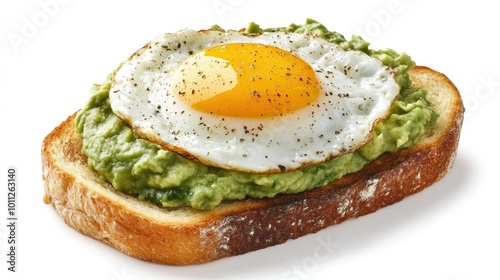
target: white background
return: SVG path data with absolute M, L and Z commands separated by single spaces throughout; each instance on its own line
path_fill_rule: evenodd
M 93 279 L 120 280 L 145 279 L 432 279 L 442 280 L 500 279 L 499 263 L 500 253 L 498 159 L 498 131 L 500 82 L 498 41 L 499 14 L 493 1 L 456 1 L 452 2 L 391 0 L 369 1 L 274 1 L 268 0 L 142 1 L 14 0 L 0 2 L 1 38 L 0 104 L 1 108 L 0 173 L 0 274 L 1 279 Z M 202 265 L 178 267 L 148 263 L 131 258 L 110 247 L 80 234 L 66 225 L 53 209 L 42 202 L 43 184 L 41 173 L 40 147 L 43 138 L 57 125 L 86 102 L 88 90 L 92 84 L 101 82 L 114 67 L 155 36 L 185 28 L 204 29 L 216 23 L 227 29 L 239 29 L 254 21 L 265 27 L 303 23 L 308 16 L 349 37 L 354 33 L 361 34 L 376 48 L 391 48 L 408 53 L 418 64 L 429 66 L 446 74 L 461 91 L 467 110 L 458 154 L 454 167 L 443 180 L 422 192 L 368 216 L 358 218 L 282 245 Z M 17 235 L 18 244 L 16 273 L 7 271 L 7 169 L 10 165 L 18 168 Z M 326 242 L 333 244 L 328 251 L 320 246 Z M 321 249 L 322 259 L 314 254 Z

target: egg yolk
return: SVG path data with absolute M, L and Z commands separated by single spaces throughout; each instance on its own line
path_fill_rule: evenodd
M 172 92 L 192 108 L 206 113 L 224 116 L 251 118 L 272 117 L 290 113 L 306 106 L 317 99 L 321 90 L 315 73 L 311 66 L 297 56 L 285 50 L 269 45 L 254 43 L 231 43 L 210 47 L 192 55 L 183 62 L 174 72 L 171 79 Z

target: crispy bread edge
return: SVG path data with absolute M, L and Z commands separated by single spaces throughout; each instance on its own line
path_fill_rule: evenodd
M 342 222 L 350 218 L 368 214 L 422 190 L 442 178 L 452 166 L 458 146 L 464 111 L 463 104 L 458 90 L 446 76 L 429 68 L 417 66 L 410 72 L 414 86 L 429 89 L 428 97 L 440 115 L 436 128 L 414 147 L 390 154 L 385 154 L 358 172 L 346 176 L 322 188 L 291 195 L 282 195 L 269 199 L 250 199 L 234 202 L 225 202 L 215 209 L 208 211 L 199 211 L 189 208 L 163 209 L 115 191 L 94 172 L 87 167 L 85 156 L 81 152 L 81 140 L 74 128 L 74 114 L 51 132 L 44 140 L 42 146 L 42 155 L 44 187 L 44 202 L 51 205 L 67 224 L 82 233 L 139 259 L 153 262 L 177 265 L 203 263 L 260 249 L 279 244 Z

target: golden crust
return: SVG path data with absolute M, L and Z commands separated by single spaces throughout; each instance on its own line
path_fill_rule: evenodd
M 81 141 L 74 128 L 74 115 L 71 116 L 45 138 L 42 148 L 43 176 L 45 181 L 44 202 L 51 205 L 67 224 L 82 233 L 112 246 L 125 253 L 137 258 L 154 262 L 178 265 L 207 262 L 272 246 L 322 229 L 354 217 L 362 216 L 399 201 L 407 196 L 420 191 L 443 177 L 452 165 L 458 145 L 463 118 L 464 109 L 459 92 L 446 76 L 426 67 L 416 67 L 410 72 L 414 86 L 429 89 L 428 97 L 440 115 L 436 128 L 414 147 L 396 153 L 384 155 L 358 172 L 349 175 L 322 188 L 291 195 L 282 195 L 269 199 L 250 199 L 234 202 L 225 202 L 212 211 L 199 211 L 189 208 L 167 210 L 122 194 L 100 179 L 98 175 L 87 167 L 85 156 L 81 154 Z

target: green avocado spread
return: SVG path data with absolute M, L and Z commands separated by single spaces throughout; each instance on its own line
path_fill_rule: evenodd
M 157 145 L 134 135 L 130 126 L 113 114 L 108 97 L 110 86 L 109 77 L 101 84 L 92 86 L 90 100 L 77 116 L 76 126 L 83 139 L 83 152 L 88 158 L 88 164 L 117 190 L 164 207 L 174 207 L 187 206 L 202 210 L 212 209 L 225 200 L 239 200 L 249 197 L 256 198 L 273 197 L 278 194 L 296 193 L 320 187 L 347 174 L 355 172 L 384 153 L 406 148 L 419 141 L 423 134 L 434 126 L 438 116 L 426 99 L 426 90 L 412 88 L 408 72 L 415 64 L 408 55 L 389 49 L 373 51 L 361 37 L 353 36 L 351 40 L 346 40 L 341 34 L 327 30 L 324 26 L 314 20 L 308 20 L 302 25 L 293 24 L 287 27 L 263 29 L 253 22 L 244 32 L 251 33 L 283 31 L 288 32 L 304 32 L 311 33 L 337 44 L 345 50 L 361 51 L 380 60 L 383 64 L 394 69 L 396 79 L 402 90 L 393 103 L 387 118 L 377 124 L 371 141 L 354 152 L 338 157 L 326 162 L 290 172 L 273 174 L 254 174 L 222 169 L 208 166 L 187 159 L 175 153 L 162 149 Z M 212 29 L 222 29 L 215 25 Z

